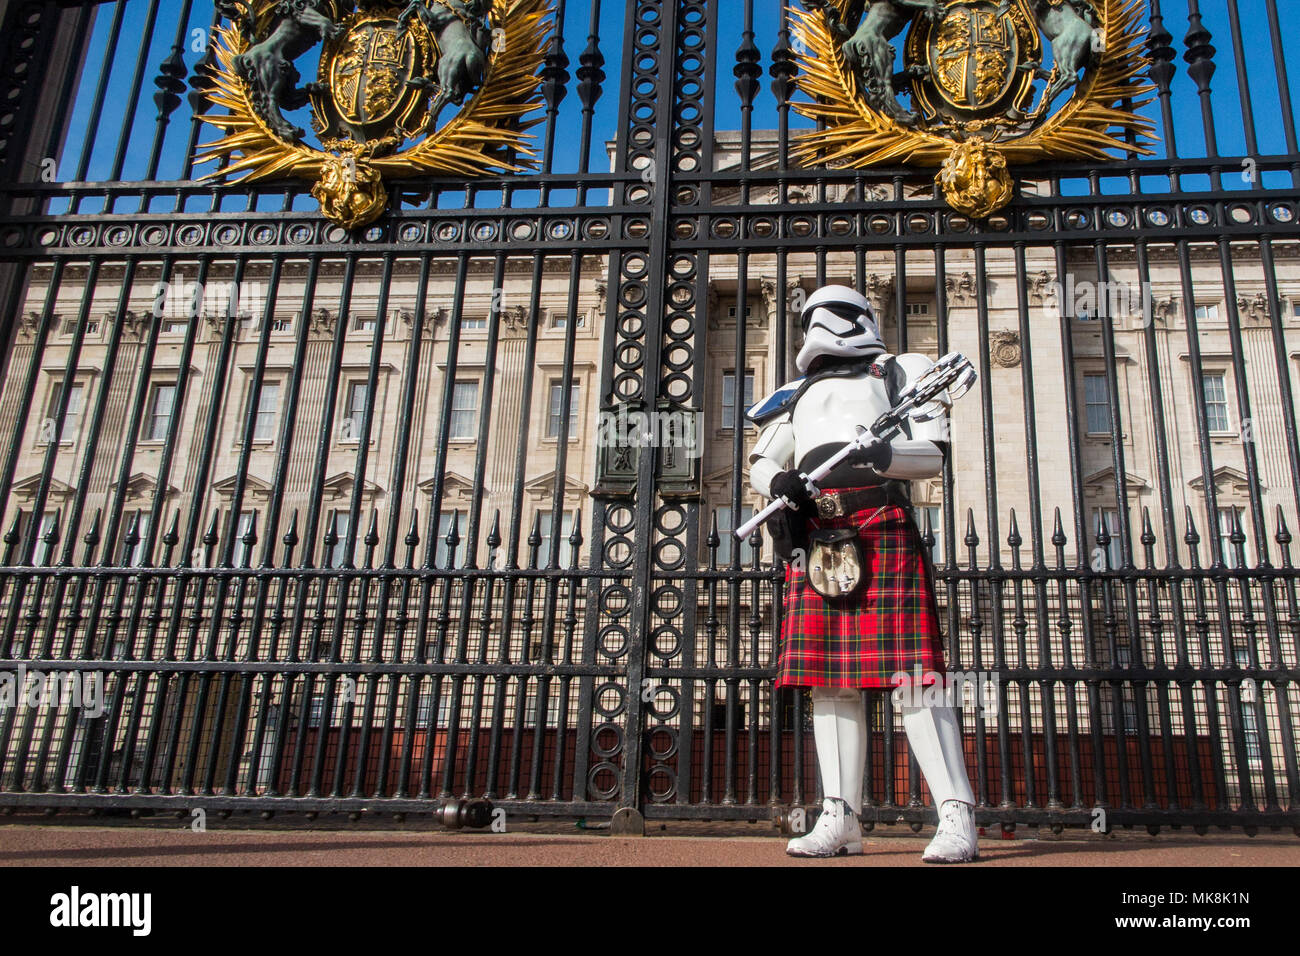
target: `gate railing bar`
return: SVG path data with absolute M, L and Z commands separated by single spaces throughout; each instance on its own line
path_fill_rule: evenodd
M 1183 38 L 1183 43 L 1186 48 L 1183 57 L 1188 64 L 1187 71 L 1196 84 L 1201 108 L 1203 136 L 1207 157 L 1218 157 L 1217 141 L 1210 90 L 1210 80 L 1216 68 L 1214 57 L 1216 51 L 1210 42 L 1212 38 L 1210 32 L 1202 23 L 1198 0 L 1188 0 L 1188 29 Z M 1211 187 L 1217 190 L 1221 185 L 1221 171 L 1217 168 L 1210 168 Z
M 1118 532 L 1121 546 L 1121 567 L 1125 570 L 1135 567 L 1133 543 L 1136 537 L 1131 526 L 1128 473 L 1123 446 L 1124 424 L 1119 398 L 1118 370 L 1119 366 L 1115 338 L 1115 319 L 1108 302 L 1099 309 L 1102 326 L 1102 340 L 1110 408 L 1112 445 L 1111 452 L 1116 498 Z M 1156 807 L 1153 763 L 1146 684 L 1139 680 L 1130 683 L 1140 738 L 1139 759 L 1143 791 L 1143 806 Z M 1130 579 L 1123 583 L 1124 612 L 1129 647 L 1128 665 L 1143 666 L 1144 662 L 1138 617 L 1136 584 Z M 1094 256 L 1100 288 L 1110 289 L 1109 245 L 1104 241 L 1094 244 Z M 1116 682 L 1112 689 L 1112 699 L 1122 706 L 1123 685 Z M 1104 579 L 1101 585 L 1110 599 L 1112 584 Z M 1117 727 L 1124 726 L 1121 706 L 1116 712 Z M 1107 566 L 1110 560 L 1109 549 L 1099 542 Z M 1121 783 L 1125 782 L 1127 768 L 1121 759 L 1120 764 Z M 1167 737 L 1163 742 L 1165 754 L 1170 751 Z M 1117 648 L 1111 648 L 1112 662 Z M 1159 414 L 1160 410 L 1152 408 L 1153 414 Z M 1126 795 L 1126 805 L 1132 802 Z
M 239 325 L 238 301 L 232 296 L 226 307 L 219 352 L 211 379 L 206 383 L 212 391 L 199 452 L 189 524 L 192 533 L 196 529 L 207 500 L 207 493 L 224 406 L 216 397 L 225 393 L 230 386 L 232 358 Z M 208 674 L 200 674 L 191 735 L 187 751 L 182 783 L 187 792 L 193 788 L 211 683 Z M 102 792 L 109 766 L 125 682 L 118 681 L 105 726 L 95 790 Z M 205 659 L 213 659 L 220 637 L 221 610 L 230 584 L 229 578 L 221 577 L 215 583 L 214 597 L 217 610 L 209 626 L 203 654 Z M 231 520 L 220 559 L 222 566 L 231 566 L 237 528 L 237 516 Z M 234 289 L 240 289 L 246 266 L 245 258 L 236 258 L 232 279 Z M 124 497 L 127 470 L 130 460 L 125 455 L 119 495 Z M 204 782 L 204 793 L 211 792 L 213 771 L 210 767 Z M 118 613 L 115 607 L 113 620 L 115 629 Z M 180 700 L 185 702 L 188 698 L 182 693 Z M 120 606 L 122 589 L 117 593 Z M 159 317 L 155 317 L 155 326 L 160 324 Z
M 84 138 L 74 177 L 75 181 L 84 181 L 89 169 L 93 149 L 101 122 L 111 68 L 113 64 L 113 53 L 117 48 L 126 6 L 128 0 L 117 0 L 107 38 L 104 57 L 87 120 L 87 134 Z M 69 212 L 73 214 L 78 212 L 81 196 L 73 195 L 70 202 Z M 52 195 L 58 194 L 56 190 L 49 190 Z
M 1074 497 L 1075 555 L 1074 573 L 1083 608 L 1089 607 L 1092 590 L 1091 564 L 1087 559 L 1087 519 L 1084 502 L 1084 490 L 1077 399 L 1072 379 L 1063 382 L 1070 461 L 1071 489 Z M 1102 730 L 1099 718 L 1101 711 L 1100 687 L 1095 680 L 1086 679 L 1085 684 L 1092 744 L 1095 805 L 1109 808 L 1105 775 L 1102 761 L 1094 758 L 1103 752 Z M 1062 365 L 1069 370 L 1076 367 L 1069 304 L 1059 301 Z M 1060 586 L 1061 610 L 1060 627 L 1062 631 L 1065 667 L 1073 667 L 1071 635 L 1074 623 L 1069 618 L 1066 600 L 1067 586 L 1063 579 Z M 1072 772 L 1078 774 L 1079 748 L 1078 739 L 1079 727 L 1075 693 L 1076 685 L 1072 682 L 1068 687 Z M 1092 613 L 1082 613 L 1080 620 L 1085 672 L 1096 668 Z M 1068 270 L 1065 243 L 1058 239 L 1054 245 L 1058 288 L 1064 288 Z M 1063 570 L 1065 535 L 1060 528 L 1059 512 L 1055 536 L 1060 542 L 1057 548 L 1057 567 Z M 1080 784 L 1076 782 L 1076 794 L 1081 802 Z
M 582 105 L 582 116 L 580 136 L 579 173 L 585 183 L 578 189 L 576 200 L 578 205 L 587 205 L 590 188 L 587 184 L 590 180 L 589 171 L 594 111 L 603 91 L 602 84 L 607 77 L 603 69 L 605 60 L 600 48 L 599 26 L 601 7 L 601 0 L 592 0 L 587 41 L 587 45 L 579 58 L 580 65 L 576 75 L 579 82 L 577 88 Z
M 345 260 L 334 327 L 314 461 L 304 538 L 303 563 L 312 569 L 318 539 L 322 546 L 321 568 L 332 569 L 334 548 L 337 544 L 337 512 L 331 512 L 325 535 L 320 538 L 319 531 L 329 453 L 335 432 L 335 418 L 346 334 L 351 318 L 351 299 L 357 264 L 357 256 L 347 256 Z M 323 577 L 318 586 L 311 624 L 309 658 L 318 659 L 321 637 L 325 624 L 326 602 L 330 584 L 329 578 Z M 308 796 L 320 795 L 324 733 L 319 733 L 312 759 Z M 300 587 L 297 595 L 292 643 L 299 646 L 302 629 L 306 624 L 308 588 Z M 306 759 L 306 733 L 296 734 L 291 789 L 298 786 Z M 328 675 L 321 693 L 321 723 L 327 726 L 334 713 L 334 678 Z M 308 716 L 314 707 L 317 694 L 314 674 L 308 674 L 301 697 L 303 714 Z M 328 642 L 330 658 L 337 663 L 341 636 L 337 629 Z M 338 575 L 338 596 L 346 603 L 345 575 Z M 311 721 L 300 719 L 300 727 Z M 343 627 L 341 616 L 336 628 Z
M 371 358 L 366 381 L 367 397 L 354 468 L 356 479 L 353 485 L 349 519 L 349 536 L 345 554 L 351 556 L 360 526 L 361 508 L 370 458 L 370 446 L 379 389 L 379 376 L 385 336 L 390 310 L 388 305 L 395 257 L 385 257 L 383 264 L 370 349 Z M 357 747 L 357 770 L 352 796 L 360 796 L 365 780 L 378 682 L 368 680 L 361 732 Z M 374 619 L 374 641 L 371 661 L 378 659 L 383 647 L 388 620 L 389 585 L 387 580 L 381 578 L 378 583 L 378 605 Z M 363 588 L 355 626 L 352 657 L 354 663 L 360 661 L 367 620 L 365 614 L 369 585 L 368 580 Z M 374 551 L 377 545 L 377 510 L 372 502 L 370 523 L 365 539 L 366 546 L 365 567 L 373 567 Z M 355 699 L 347 701 L 337 766 L 340 777 L 345 769 L 346 748 Z M 395 535 L 388 540 L 395 545 Z
M 155 131 L 144 178 L 151 180 L 156 178 L 171 114 L 182 103 L 179 94 L 185 90 L 185 84 L 181 81 L 185 74 L 183 52 L 193 0 L 183 0 L 181 11 L 177 19 L 176 30 L 168 57 L 159 66 L 159 74 L 153 79 L 158 91 L 154 96 L 158 111 L 155 120 Z M 148 211 L 148 205 L 142 202 L 140 211 Z
M 144 85 L 144 78 L 149 50 L 156 30 L 159 0 L 150 0 L 141 36 L 140 45 L 129 89 L 126 107 L 123 112 L 123 119 L 109 176 L 109 180 L 119 180 L 123 171 L 140 98 Z M 105 52 L 105 69 L 110 69 L 113 61 L 110 51 Z M 110 201 L 105 205 L 104 212 L 110 214 L 114 212 L 114 202 Z M 161 128 L 155 135 L 161 135 Z
M 509 660 L 511 636 L 515 633 L 515 609 L 517 578 L 512 572 L 517 568 L 522 525 L 522 498 L 531 432 L 532 403 L 538 336 L 541 323 L 541 286 L 545 257 L 536 252 L 533 256 L 527 313 L 527 328 L 520 390 L 522 399 L 519 423 L 519 434 L 511 486 L 509 520 L 506 543 L 503 591 L 504 610 L 498 656 L 501 661 Z M 500 752 L 508 686 L 503 682 L 497 686 L 492 720 L 493 734 L 489 747 L 489 772 L 487 795 L 491 798 L 497 795 L 500 772 Z M 509 797 L 516 797 L 521 766 L 522 728 L 526 703 L 526 683 L 521 679 L 516 686 L 511 752 L 506 792 Z M 526 616 L 532 615 L 531 579 L 526 588 Z M 531 642 L 530 625 L 521 636 L 526 654 Z
M 1291 98 L 1289 81 L 1276 0 L 1265 0 L 1266 13 L 1268 18 L 1270 41 L 1278 92 L 1281 118 L 1285 139 L 1289 153 L 1293 155 L 1300 154 L 1300 143 L 1297 142 L 1294 113 Z M 1293 185 L 1300 184 L 1300 162 L 1291 166 Z

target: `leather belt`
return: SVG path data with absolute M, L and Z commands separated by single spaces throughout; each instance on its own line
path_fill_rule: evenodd
M 875 486 L 841 492 L 825 492 L 813 500 L 820 518 L 830 518 L 847 515 L 869 508 L 882 506 L 893 503 L 894 499 L 887 488 L 883 486 Z

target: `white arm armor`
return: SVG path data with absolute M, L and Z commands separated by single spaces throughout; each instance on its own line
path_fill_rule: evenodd
M 749 458 L 750 468 L 749 481 L 752 488 L 764 497 L 771 498 L 770 482 L 777 474 L 791 467 L 795 451 L 794 427 L 788 412 L 768 422 L 762 428 Z
M 883 478 L 909 480 L 933 477 L 942 471 L 947 445 L 950 439 L 949 423 L 950 397 L 945 391 L 936 400 L 943 408 L 943 415 L 925 422 L 910 421 L 911 439 L 901 434 L 891 442 L 892 458 L 888 467 L 880 472 Z M 928 357 L 915 353 L 905 353 L 897 357 L 897 364 L 906 374 L 904 389 L 934 364 Z

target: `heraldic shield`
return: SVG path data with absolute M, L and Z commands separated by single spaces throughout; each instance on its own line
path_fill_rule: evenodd
M 1008 164 L 1060 158 L 1107 159 L 1114 153 L 1151 154 L 1141 141 L 1154 139 L 1153 123 L 1136 112 L 1149 101 L 1138 97 L 1152 88 L 1143 75 L 1147 63 L 1141 49 L 1145 0 L 872 0 L 803 0 L 804 11 L 794 11 L 799 87 L 810 101 L 794 103 L 796 111 L 818 122 L 818 129 L 799 135 L 795 154 L 808 164 L 855 167 L 902 163 L 941 167 L 935 181 L 951 207 L 979 219 L 1009 203 L 1014 192 Z M 895 40 L 903 31 L 901 70 L 897 69 Z M 899 102 L 900 93 L 911 99 L 910 109 Z
M 328 218 L 347 230 L 369 225 L 387 208 L 384 179 L 436 174 L 468 176 L 533 169 L 530 128 L 541 119 L 527 115 L 540 109 L 540 72 L 553 23 L 549 0 L 414 0 L 401 4 L 370 0 L 218 0 L 217 11 L 229 22 L 217 28 L 203 94 L 218 111 L 201 118 L 226 133 L 196 161 L 227 160 L 206 177 L 250 182 L 288 177 L 314 179 L 312 193 Z M 316 80 L 301 86 L 297 61 L 320 46 Z M 291 117 L 308 106 L 315 145 Z

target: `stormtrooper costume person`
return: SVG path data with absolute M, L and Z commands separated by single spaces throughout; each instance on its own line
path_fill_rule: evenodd
M 751 487 L 767 498 L 785 497 L 793 505 L 769 524 L 778 553 L 787 558 L 785 606 L 777 687 L 811 687 L 814 735 L 824 794 L 823 811 L 811 832 L 788 842 L 789 855 L 820 857 L 862 853 L 860 817 L 866 753 L 866 720 L 862 689 L 895 688 L 899 673 L 943 674 L 944 663 L 932 574 L 903 489 L 907 481 L 939 475 L 947 452 L 948 394 L 940 396 L 942 415 L 925 422 L 912 421 L 898 437 L 857 452 L 820 481 L 820 496 L 806 476 L 897 402 L 897 392 L 934 364 L 921 354 L 888 355 L 868 299 L 850 287 L 829 284 L 808 297 L 800 318 L 805 338 L 795 364 L 802 375 L 747 410 L 761 430 L 749 459 Z M 939 827 L 922 858 L 928 862 L 966 862 L 978 857 L 972 794 L 964 761 L 960 730 L 951 706 L 924 706 L 923 699 L 944 696 L 912 687 L 902 694 L 902 723 L 938 810 Z

